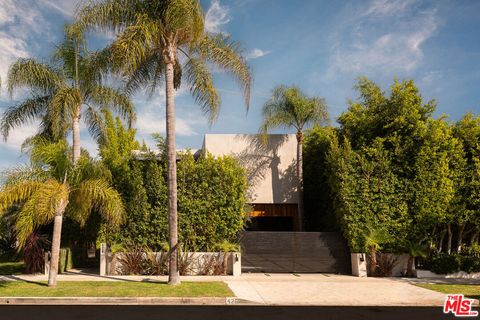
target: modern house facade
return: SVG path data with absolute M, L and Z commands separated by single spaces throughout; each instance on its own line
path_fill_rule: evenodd
M 253 134 L 206 134 L 204 140 L 202 151 L 217 156 L 229 155 L 237 158 L 247 171 L 249 190 L 249 203 L 253 209 L 249 213 L 251 220 L 247 230 L 256 231 L 299 231 L 298 206 L 298 179 L 296 174 L 297 152 L 297 141 L 294 134 L 269 134 L 264 139 L 261 135 Z

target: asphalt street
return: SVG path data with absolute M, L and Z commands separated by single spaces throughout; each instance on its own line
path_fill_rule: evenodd
M 157 319 L 190 320 L 203 319 L 214 320 L 219 319 L 232 320 L 263 319 L 267 320 L 300 319 L 371 319 L 375 320 L 416 319 L 426 320 L 433 319 L 454 319 L 453 314 L 443 315 L 441 307 L 379 307 L 319 306 L 228 306 L 165 305 L 149 306 L 131 305 L 74 305 L 70 306 L 60 305 L 42 305 L 38 306 L 24 305 L 1 305 L 0 310 L 0 320 L 43 320 L 68 319 L 83 320 L 87 319 L 104 320 L 148 320 Z

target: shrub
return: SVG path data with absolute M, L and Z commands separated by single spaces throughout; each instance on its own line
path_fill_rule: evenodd
M 461 270 L 467 272 L 467 273 L 471 273 L 480 272 L 480 258 L 467 256 L 461 258 L 462 261 L 461 266 Z
M 377 255 L 378 257 L 377 262 L 378 260 L 378 264 L 380 275 L 386 277 L 390 277 L 392 276 L 394 267 L 397 265 L 398 261 L 398 257 L 397 257 L 393 254 L 383 253 L 381 253 Z
M 195 261 L 193 252 L 185 252 L 181 251 L 179 254 L 178 261 L 178 266 L 179 274 L 183 276 L 183 275 L 187 275 L 190 274 L 194 266 L 193 264 Z
M 245 209 L 247 184 L 244 170 L 232 157 L 215 158 L 208 155 L 195 160 L 191 153 L 182 154 L 178 166 L 178 207 L 179 241 L 192 251 L 211 251 L 217 243 L 224 241 L 233 242 L 237 240 L 238 233 L 242 230 L 245 222 Z M 168 240 L 168 208 L 167 185 L 165 173 L 165 164 L 162 159 L 148 158 L 143 160 L 131 160 L 129 170 L 120 177 L 115 177 L 117 189 L 121 193 L 124 200 L 127 212 L 124 225 L 107 240 L 107 230 L 103 230 L 105 240 L 109 242 L 124 245 L 131 243 L 150 248 L 154 251 L 161 251 Z
M 460 271 L 461 267 L 461 256 L 450 254 L 452 255 L 444 254 L 438 254 L 432 258 L 430 265 L 430 270 L 438 274 L 445 274 L 452 273 Z
M 139 275 L 143 273 L 144 253 L 142 248 L 138 246 L 133 246 L 128 248 L 126 252 L 120 254 L 118 261 L 121 266 L 121 270 L 122 274 L 131 275 Z
M 463 248 L 461 254 L 463 256 L 471 257 L 480 259 L 480 244 L 474 243 L 472 246 Z
M 142 266 L 142 274 L 149 275 L 163 275 L 168 274 L 168 254 L 165 252 L 156 253 L 148 249 L 145 252 L 144 260 Z
M 36 232 L 34 232 L 28 236 L 24 247 L 23 254 L 23 258 L 24 260 L 26 273 L 43 273 L 45 264 L 45 259 L 44 255 L 46 250 L 50 244 L 50 242 L 47 237 Z

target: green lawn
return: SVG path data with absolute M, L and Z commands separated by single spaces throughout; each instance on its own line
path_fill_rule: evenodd
M 180 285 L 176 286 L 170 286 L 165 283 L 114 281 L 81 281 L 76 282 L 72 281 L 58 282 L 57 287 L 53 288 L 47 287 L 46 283 L 40 283 L 9 281 L 0 281 L 0 296 L 5 297 L 110 297 L 230 297 L 235 296 L 224 282 L 184 282 Z
M 460 285 L 440 284 L 418 284 L 418 286 L 428 289 L 444 293 L 451 294 L 455 293 L 462 294 L 465 296 L 476 299 L 480 299 L 480 285 Z
M 23 262 L 0 262 L 0 275 L 16 275 L 21 274 L 24 270 L 25 267 Z

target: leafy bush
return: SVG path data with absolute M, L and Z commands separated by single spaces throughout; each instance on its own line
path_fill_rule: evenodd
M 13 214 L 18 208 L 12 208 L 4 213 L 2 217 L 0 217 L 0 261 L 12 261 L 18 259 L 18 254 L 16 248 L 17 239 L 15 234 L 14 227 L 15 220 Z
M 145 254 L 142 267 L 143 267 L 142 274 L 149 275 L 163 275 L 168 274 L 168 254 L 165 252 L 156 253 L 148 249 L 145 252 Z
M 50 242 L 47 237 L 36 232 L 34 232 L 27 237 L 24 248 L 23 253 L 23 257 L 25 265 L 26 273 L 32 273 L 30 274 L 39 273 L 43 273 L 45 264 L 45 259 L 44 255 L 46 250 L 50 244 Z
M 228 253 L 224 252 L 213 254 L 209 256 L 205 256 L 197 261 L 199 273 L 201 275 L 221 275 L 226 273 L 225 256 L 228 256 Z
M 433 257 L 430 263 L 430 270 L 438 274 L 445 274 L 452 273 L 460 271 L 462 262 L 461 256 L 451 254 L 451 255 L 441 253 Z
M 180 251 L 178 259 L 178 266 L 179 274 L 182 275 L 186 275 L 190 274 L 194 266 L 195 259 L 194 258 L 194 253 L 192 252 L 186 252 Z
M 121 266 L 121 270 L 122 274 L 129 275 L 138 275 L 143 274 L 144 252 L 142 248 L 138 246 L 131 246 L 126 252 L 119 254 L 118 260 Z
M 398 258 L 395 254 L 381 253 L 377 255 L 377 259 L 380 275 L 386 277 L 391 277 L 393 272 L 393 270 L 398 263 Z
M 463 248 L 461 254 L 463 256 L 476 258 L 480 259 L 480 244 L 476 243 L 475 242 L 472 246 L 466 247 Z
M 229 157 L 215 158 L 208 156 L 195 160 L 191 154 L 187 153 L 182 155 L 178 165 L 178 207 L 179 239 L 182 244 L 194 251 L 211 251 L 217 243 L 224 241 L 233 242 L 237 240 L 238 232 L 242 230 L 245 222 L 246 184 L 245 172 L 233 158 Z M 106 230 L 103 231 L 104 239 L 111 243 L 124 245 L 131 243 L 150 248 L 154 251 L 162 251 L 168 239 L 168 207 L 167 188 L 165 164 L 154 158 L 140 160 L 130 160 L 130 171 L 120 177 L 116 177 L 118 189 L 123 196 L 126 207 L 126 218 L 123 226 L 108 239 Z
M 461 270 L 467 272 L 467 273 L 471 273 L 480 272 L 480 258 L 467 256 L 468 257 L 461 257 Z

